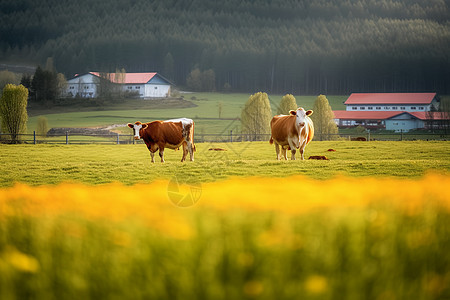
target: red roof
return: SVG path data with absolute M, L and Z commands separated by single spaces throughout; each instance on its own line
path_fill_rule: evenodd
M 382 120 L 387 119 L 399 114 L 403 113 L 403 111 L 352 111 L 336 110 L 338 111 L 333 111 L 336 119 L 345 119 L 358 120 L 356 119 L 365 120 Z
M 119 78 L 116 79 L 115 73 L 106 73 L 106 76 L 108 76 L 111 82 L 117 83 L 134 84 L 144 84 L 150 81 L 157 73 L 152 72 L 154 73 L 125 73 L 125 77 L 124 82 L 119 82 Z M 100 73 L 98 72 L 88 72 L 91 74 L 100 77 Z
M 424 120 L 432 119 L 435 120 L 446 120 L 450 119 L 450 115 L 443 112 L 407 112 L 410 114 L 414 116 L 419 119 Z
M 348 105 L 357 104 L 430 104 L 436 95 L 436 93 L 353 93 L 349 97 L 344 104 Z
M 438 120 L 442 120 L 449 119 L 449 116 L 444 113 L 440 112 L 416 112 L 394 111 L 350 111 L 338 110 L 334 111 L 335 119 L 356 120 L 385 120 L 404 113 L 409 114 L 421 120 L 427 120 L 431 119 Z M 430 113 L 433 116 L 430 119 Z

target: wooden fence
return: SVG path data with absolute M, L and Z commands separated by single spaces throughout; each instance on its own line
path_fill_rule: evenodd
M 13 143 L 36 144 L 130 144 L 143 143 L 143 140 L 134 140 L 133 135 L 129 134 L 71 134 L 68 132 L 64 135 L 49 134 L 45 136 L 38 136 L 35 131 L 33 134 L 22 134 L 18 135 L 18 141 L 12 141 L 10 134 L 0 134 L 0 143 L 9 144 Z M 369 132 L 364 134 L 343 134 L 325 135 L 321 136 L 316 134 L 313 141 L 324 140 L 342 140 L 371 141 L 377 140 L 384 141 L 431 140 L 450 140 L 450 134 L 434 133 L 373 133 Z M 271 134 L 236 134 L 231 131 L 227 134 L 195 134 L 194 142 L 198 143 L 205 142 L 218 142 L 227 143 L 253 141 L 269 141 Z

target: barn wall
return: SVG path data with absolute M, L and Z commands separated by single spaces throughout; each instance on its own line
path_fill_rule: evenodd
M 156 98 L 167 97 L 169 96 L 170 86 L 171 85 L 150 84 L 146 84 L 145 86 L 145 90 L 144 97 L 147 98 Z
M 68 80 L 67 83 L 68 83 L 66 91 L 68 95 L 72 94 L 72 97 L 76 97 L 78 93 L 80 97 L 89 98 L 94 98 L 98 96 L 97 92 L 98 88 L 98 78 L 95 76 L 90 74 L 86 74 L 76 78 Z
M 390 120 L 386 120 L 386 130 L 393 130 L 397 132 L 404 131 L 402 132 L 407 132 L 414 129 L 420 128 L 424 128 L 424 122 L 420 120 L 416 119 L 388 119 Z

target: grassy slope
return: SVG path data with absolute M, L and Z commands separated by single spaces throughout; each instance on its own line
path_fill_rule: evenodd
M 326 155 L 330 161 L 276 161 L 274 147 L 265 142 L 215 144 L 197 143 L 196 162 L 181 163 L 181 151 L 166 150 L 166 164 L 156 163 L 151 165 L 149 152 L 144 145 L 37 145 L 0 145 L 0 186 L 9 186 L 18 181 L 34 185 L 51 184 L 67 181 L 74 181 L 92 184 L 99 184 L 117 181 L 132 185 L 137 182 L 149 182 L 159 179 L 170 179 L 176 176 L 184 180 L 200 182 L 214 181 L 236 176 L 286 176 L 296 174 L 303 174 L 313 178 L 324 179 L 338 175 L 361 176 L 378 176 L 419 177 L 432 168 L 446 172 L 450 170 L 449 142 L 428 142 L 424 141 L 404 142 L 352 142 L 346 141 L 324 142 L 314 141 L 307 147 L 305 156 L 316 155 Z M 228 151 L 208 151 L 213 147 L 221 147 Z M 326 152 L 331 147 L 337 152 Z
M 172 108 L 174 107 L 153 109 L 146 108 L 142 109 L 136 109 L 136 101 L 132 101 L 128 107 L 125 105 L 115 105 L 114 111 L 107 107 L 101 107 L 102 110 L 86 111 L 85 107 L 80 107 L 81 112 L 65 112 L 62 109 L 54 110 L 52 114 L 45 114 L 50 128 L 55 127 L 83 127 L 106 126 L 114 124 L 124 124 L 138 120 L 145 121 L 183 117 L 191 118 L 195 120 L 197 125 L 196 129 L 198 133 L 223 133 L 232 130 L 238 131 L 240 122 L 234 122 L 228 119 L 240 117 L 242 108 L 250 95 L 246 94 L 195 93 L 183 95 L 185 99 L 190 101 L 197 105 L 196 107 L 182 108 Z M 297 104 L 306 108 L 312 108 L 316 96 L 296 96 Z M 344 109 L 343 100 L 344 102 L 347 96 L 329 96 L 328 98 L 333 109 Z M 283 95 L 269 95 L 272 105 L 272 110 L 275 115 L 276 108 Z M 32 116 L 28 123 L 28 130 L 31 134 L 36 128 L 36 123 L 39 115 Z M 216 119 L 211 120 L 210 118 L 218 118 L 218 103 L 221 102 L 223 107 L 222 112 L 222 120 Z M 131 132 L 126 128 L 122 128 L 124 134 Z

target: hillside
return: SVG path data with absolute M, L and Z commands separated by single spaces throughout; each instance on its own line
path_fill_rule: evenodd
M 271 92 L 305 94 L 347 94 L 351 92 L 430 91 L 446 94 L 450 93 L 450 62 L 449 58 L 450 38 L 449 8 L 445 0 L 306 0 L 302 1 L 282 0 L 226 0 L 222 1 L 192 0 L 156 0 L 151 2 L 143 0 L 76 1 L 62 0 L 0 0 L 0 57 L 7 62 L 24 61 L 43 64 L 48 57 L 53 57 L 57 69 L 68 77 L 90 70 L 113 71 L 117 68 L 125 68 L 128 72 L 157 71 L 182 86 L 186 84 L 186 77 L 195 68 L 214 71 L 217 91 L 229 84 L 234 91 L 254 92 L 260 90 Z

